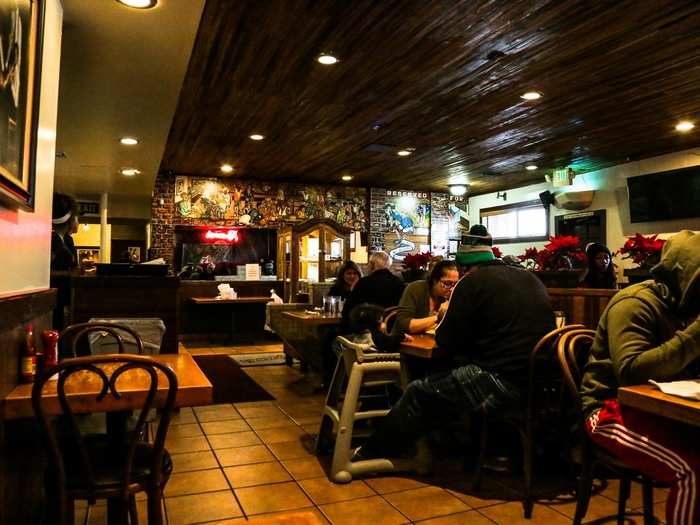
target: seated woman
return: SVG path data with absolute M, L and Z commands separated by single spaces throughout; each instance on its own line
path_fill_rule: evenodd
M 362 276 L 362 273 L 358 265 L 352 261 L 345 261 L 338 271 L 336 279 L 333 285 L 330 289 L 327 295 L 330 296 L 340 296 L 344 301 Z
M 451 291 L 459 279 L 458 267 L 454 261 L 442 260 L 433 266 L 427 280 L 417 281 L 409 284 L 404 291 L 399 304 L 399 308 L 393 332 L 400 333 L 420 333 L 434 327 L 447 309 Z
M 586 248 L 586 253 L 588 265 L 588 270 L 581 284 L 582 287 L 589 288 L 617 289 L 616 276 L 611 253 L 607 247 L 599 243 L 589 243 Z

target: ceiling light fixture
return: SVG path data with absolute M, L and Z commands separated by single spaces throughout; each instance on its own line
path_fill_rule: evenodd
M 249 135 L 249 137 L 251 140 L 260 141 L 264 139 L 265 138 L 264 135 L 256 133 Z
M 157 0 L 117 0 L 117 2 L 122 4 L 128 7 L 139 9 L 147 9 L 155 7 L 157 3 Z
M 531 101 L 540 99 L 542 96 L 542 94 L 538 92 L 534 91 L 530 91 L 523 94 L 520 98 L 525 99 L 523 100 Z
M 342 180 L 347 182 L 352 180 L 354 178 L 350 175 L 343 175 L 341 178 Z
M 139 143 L 138 139 L 137 139 L 133 137 L 124 137 L 120 139 L 120 143 L 123 145 L 131 146 L 136 145 Z
M 220 166 L 220 170 L 224 173 L 231 173 L 234 171 L 234 167 L 232 165 L 228 164 L 223 164 Z
M 141 173 L 140 170 L 133 168 L 124 168 L 120 170 L 120 173 L 125 176 L 133 176 L 137 175 Z
M 686 132 L 690 131 L 695 127 L 694 123 L 690 121 L 684 120 L 676 124 L 675 129 L 678 131 L 682 132 Z
M 413 149 L 412 149 L 406 148 L 408 149 L 403 149 L 398 151 L 397 154 L 398 156 L 405 157 L 410 155 L 413 153 Z
M 330 54 L 325 53 L 321 53 L 317 58 L 317 62 L 318 62 L 323 65 L 333 65 L 337 63 L 339 61 L 338 58 Z
M 465 184 L 453 184 L 448 186 L 449 188 L 450 194 L 454 196 L 461 196 L 465 195 L 468 191 L 469 187 L 469 185 Z
M 526 168 L 526 170 L 531 171 L 537 170 L 538 168 L 538 166 L 534 165 L 527 165 Z

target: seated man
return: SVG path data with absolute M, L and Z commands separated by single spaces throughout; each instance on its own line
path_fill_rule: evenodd
M 453 420 L 463 411 L 496 411 L 519 405 L 526 382 L 529 355 L 537 341 L 556 326 L 546 289 L 538 278 L 526 270 L 505 264 L 495 258 L 490 246 L 471 242 L 468 235 L 460 247 L 456 262 L 466 268 L 466 273 L 453 290 L 448 308 L 436 331 L 436 342 L 454 361 L 453 369 L 411 382 L 401 398 L 370 438 L 355 454 L 354 460 L 381 457 L 395 457 L 405 452 L 424 434 Z
M 698 376 L 697 361 L 700 354 L 700 235 L 683 230 L 668 240 L 663 249 L 660 263 L 651 269 L 654 279 L 625 288 L 614 296 L 601 317 L 582 380 L 581 391 L 587 430 L 594 442 L 646 476 L 672 486 L 666 505 L 667 524 L 700 524 L 700 491 L 698 487 L 700 472 L 700 454 L 696 448 L 700 437 L 698 429 L 641 411 L 618 405 L 617 387 L 647 383 L 650 379 L 664 381 Z
M 368 265 L 368 275 L 360 279 L 350 293 L 343 307 L 341 323 L 341 333 L 351 333 L 350 320 L 350 315 L 353 308 L 364 303 L 378 305 L 385 308 L 398 305 L 405 286 L 402 280 L 390 271 L 391 261 L 389 254 L 383 251 L 370 254 Z
M 411 334 L 424 332 L 436 325 L 439 320 L 447 309 L 449 297 L 459 278 L 457 265 L 454 261 L 442 260 L 434 265 L 427 279 L 412 282 L 405 288 L 399 304 L 399 309 L 393 331 L 397 333 L 407 333 Z

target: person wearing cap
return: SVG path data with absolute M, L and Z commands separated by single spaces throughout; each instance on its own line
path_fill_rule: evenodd
M 587 259 L 587 271 L 585 276 L 580 285 L 587 288 L 617 289 L 616 276 L 612 259 L 612 255 L 609 249 L 604 245 L 596 242 L 587 244 L 585 251 Z
M 53 317 L 53 327 L 60 330 L 66 326 L 67 314 L 71 300 L 70 273 L 78 267 L 77 252 L 71 234 L 76 233 L 78 226 L 78 206 L 76 201 L 68 195 L 56 192 L 53 197 L 51 247 L 51 255 L 50 266 L 51 270 L 50 287 L 57 289 L 57 303 Z
M 78 267 L 77 252 L 71 234 L 78 232 L 78 210 L 77 201 L 68 195 L 60 193 L 55 193 L 53 197 L 52 218 L 51 255 L 51 271 L 68 271 Z
M 490 245 L 490 236 L 483 226 L 463 237 L 456 259 L 466 272 L 452 292 L 448 307 L 436 330 L 436 343 L 452 361 L 452 368 L 411 382 L 400 399 L 364 445 L 355 451 L 354 460 L 382 457 L 395 457 L 407 452 L 426 432 L 442 427 L 466 412 L 494 412 L 520 407 L 524 400 L 530 351 L 541 337 L 555 328 L 555 319 L 546 288 L 534 274 L 522 268 L 506 264 L 495 258 Z
M 624 288 L 613 297 L 600 318 L 583 376 L 580 390 L 587 432 L 595 443 L 645 476 L 669 485 L 670 489 L 666 504 L 666 524 L 700 524 L 700 454 L 697 448 L 700 432 L 698 428 L 618 404 L 617 392 L 618 387 L 645 384 L 651 381 L 664 382 L 698 378 L 700 374 L 700 234 L 685 230 L 671 237 L 664 245 L 659 263 L 650 270 L 653 279 Z

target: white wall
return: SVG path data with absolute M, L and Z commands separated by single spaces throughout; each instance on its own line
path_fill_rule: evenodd
M 46 15 L 44 33 L 44 45 L 41 76 L 41 90 L 37 152 L 35 211 L 31 213 L 10 209 L 0 205 L 0 245 L 2 249 L 3 263 L 0 275 L 0 297 L 23 292 L 48 288 L 49 282 L 51 214 L 54 170 L 58 91 L 63 10 L 60 0 L 48 0 L 46 4 Z
M 627 237 L 640 233 L 645 235 L 658 234 L 663 238 L 683 229 L 700 230 L 700 218 L 639 223 L 630 224 L 626 182 L 626 178 L 657 172 L 700 165 L 700 150 L 694 149 L 629 163 L 577 176 L 571 190 L 595 189 L 596 193 L 592 204 L 587 210 L 606 209 L 606 230 L 607 244 L 611 251 L 616 251 L 623 245 Z M 471 225 L 479 223 L 480 209 L 538 199 L 539 193 L 546 190 L 555 191 L 548 183 L 542 183 L 515 189 L 507 190 L 507 200 L 497 199 L 495 193 L 476 196 L 469 199 L 469 217 Z M 498 245 L 504 254 L 520 255 L 529 246 L 543 247 L 545 243 L 517 243 Z M 554 235 L 554 217 L 575 212 L 552 207 L 550 217 L 550 233 Z M 616 262 L 621 268 L 635 266 L 627 261 L 620 262 L 618 257 Z

